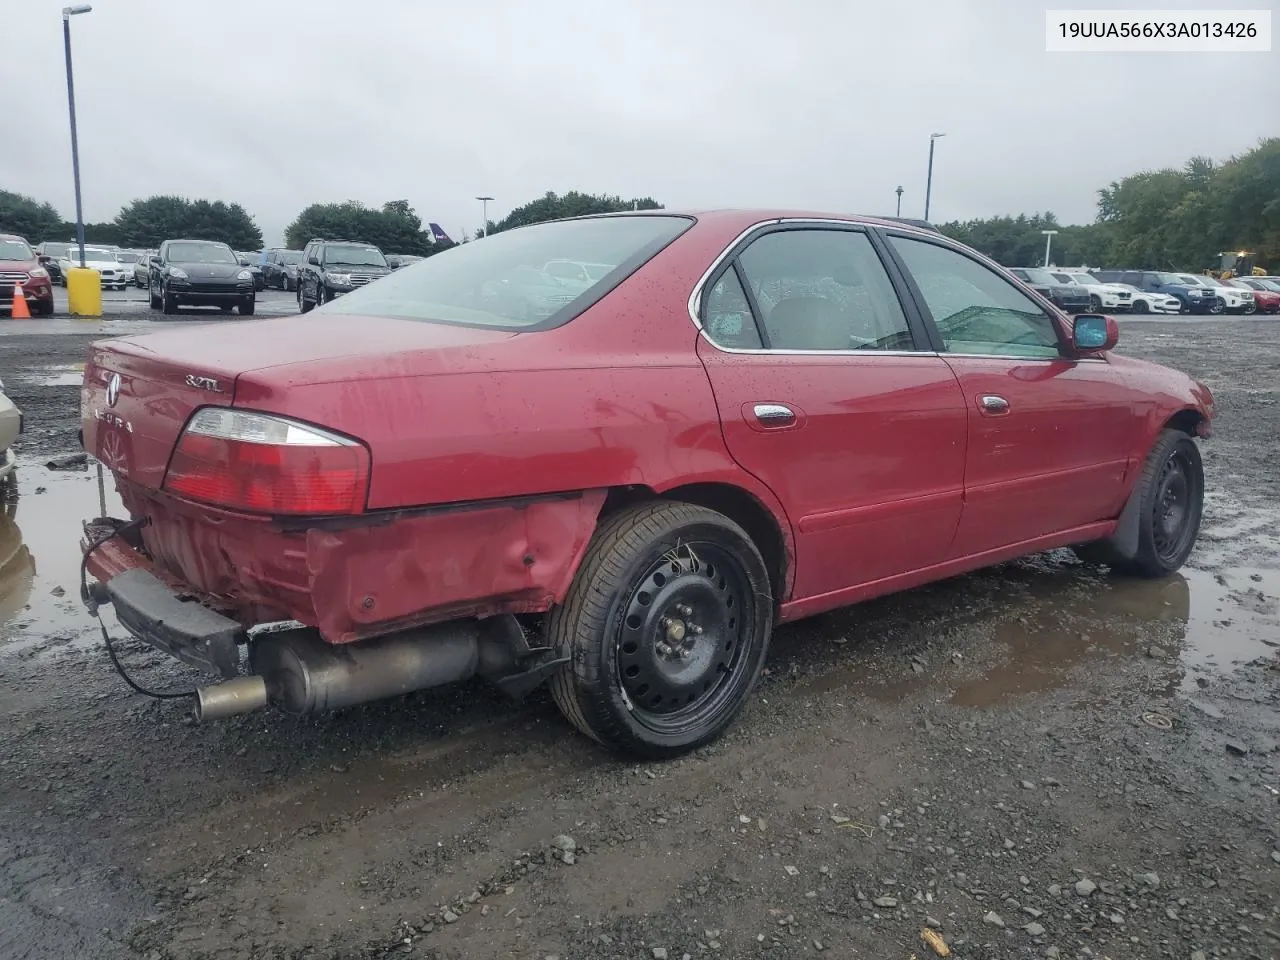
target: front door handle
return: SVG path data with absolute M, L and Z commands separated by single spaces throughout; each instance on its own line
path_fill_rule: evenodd
M 1009 412 L 1010 406 L 1009 401 L 1004 397 L 997 395 L 984 395 L 979 398 L 979 404 L 983 411 L 989 414 L 996 415 L 1005 414 Z
M 756 403 L 753 408 L 754 417 L 764 426 L 775 427 L 789 426 L 796 422 L 796 413 L 788 406 L 778 403 Z

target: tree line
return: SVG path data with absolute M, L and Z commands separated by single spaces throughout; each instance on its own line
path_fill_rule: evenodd
M 1252 252 L 1258 264 L 1280 271 L 1280 138 L 1267 138 L 1252 150 L 1218 164 L 1208 157 L 1193 157 L 1180 168 L 1136 173 L 1099 190 L 1096 220 L 1091 224 L 1062 226 L 1051 212 L 939 224 L 939 230 L 1008 266 L 1041 264 L 1045 245 L 1044 228 L 1060 231 L 1052 239 L 1052 260 L 1059 265 L 1109 266 L 1195 272 L 1220 266 L 1220 253 Z
M 1053 228 L 1052 259 L 1057 264 L 1197 271 L 1218 266 L 1222 251 L 1254 252 L 1258 262 L 1280 270 L 1280 138 L 1268 138 L 1248 152 L 1219 163 L 1205 157 L 1193 157 L 1182 168 L 1139 172 L 1098 190 L 1098 213 L 1092 224 L 1062 225 L 1050 211 L 940 224 L 939 230 L 1009 266 L 1041 263 L 1046 239 L 1040 231 Z M 172 237 L 221 240 L 238 250 L 260 249 L 263 234 L 240 204 L 161 195 L 131 202 L 111 222 L 85 225 L 87 242 L 151 248 Z M 285 230 L 288 245 L 299 249 L 312 237 L 346 238 L 376 244 L 387 252 L 428 256 L 452 245 L 452 241 L 436 241 L 407 200 L 391 200 L 375 208 L 353 201 L 308 205 Z M 562 194 L 549 192 L 476 229 L 475 236 L 559 218 L 630 210 L 662 209 L 657 200 L 572 191 Z M 75 229 L 49 204 L 0 189 L 0 232 L 19 234 L 32 241 L 74 239 Z

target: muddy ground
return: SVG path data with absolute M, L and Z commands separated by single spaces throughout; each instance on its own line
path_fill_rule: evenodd
M 920 932 L 933 927 L 956 957 L 1271 958 L 1280 955 L 1280 498 L 1280 322 L 1211 320 L 1123 324 L 1122 351 L 1179 366 L 1208 382 L 1220 402 L 1217 435 L 1204 445 L 1209 489 L 1205 528 L 1189 568 L 1164 583 L 1121 580 L 1057 551 L 778 630 L 762 688 L 726 739 L 677 762 L 647 766 L 622 762 L 575 735 L 543 694 L 517 706 L 479 684 L 302 720 L 266 712 L 204 727 L 189 726 L 183 705 L 134 696 L 111 670 L 95 627 L 75 603 L 78 520 L 97 511 L 93 474 L 48 472 L 37 464 L 74 448 L 82 335 L 0 336 L 0 375 L 28 417 L 18 499 L 0 525 L 0 958 L 291 958 L 386 957 L 491 958 L 934 957 Z M 136 644 L 124 644 L 128 668 L 155 686 L 191 679 Z

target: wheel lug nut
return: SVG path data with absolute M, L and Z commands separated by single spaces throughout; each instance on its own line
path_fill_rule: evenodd
M 687 617 L 691 616 L 693 610 L 688 606 L 682 604 L 677 606 L 677 610 L 682 616 Z
M 700 625 L 696 624 L 690 624 L 690 632 L 695 635 L 699 635 L 703 633 L 703 629 Z

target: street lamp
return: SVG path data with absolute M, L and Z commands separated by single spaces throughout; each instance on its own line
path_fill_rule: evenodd
M 930 136 L 930 143 L 925 205 L 924 212 L 924 217 L 925 221 L 929 221 L 929 217 L 931 194 L 931 187 L 935 142 L 938 139 L 945 136 L 945 133 L 932 133 Z
M 895 192 L 897 196 L 897 210 L 896 215 L 900 217 L 901 215 L 901 209 L 902 195 L 904 191 L 902 186 L 900 185 L 896 188 Z
M 1046 236 L 1046 244 L 1044 258 L 1044 266 L 1047 267 L 1050 261 L 1050 252 L 1052 240 L 1052 237 L 1059 232 L 1056 230 L 1042 230 L 1041 233 Z
M 482 236 L 487 237 L 487 228 L 488 224 L 487 211 L 487 203 L 495 199 L 490 196 L 479 196 L 474 198 L 482 202 L 482 218 L 483 216 Z
M 80 268 L 85 268 L 85 242 L 78 154 L 78 145 L 76 121 L 72 64 L 70 22 L 72 16 L 87 13 L 92 10 L 92 6 L 87 4 L 63 7 L 62 14 L 64 30 L 64 41 L 71 138 L 76 211 L 76 232 L 79 251 Z

